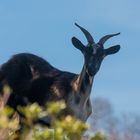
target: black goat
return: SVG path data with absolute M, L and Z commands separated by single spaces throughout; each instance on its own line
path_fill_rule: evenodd
M 29 102 L 34 103 L 32 102 L 37 102 L 44 107 L 47 101 L 54 101 L 64 99 L 66 103 L 67 107 L 67 113 L 75 116 L 85 122 L 91 113 L 90 94 L 93 82 L 94 77 L 98 71 L 100 67 L 101 63 L 105 56 L 115 53 L 119 51 L 120 47 L 119 45 L 113 46 L 105 50 L 103 46 L 108 39 L 119 34 L 115 34 L 107 35 L 100 39 L 99 43 L 95 43 L 92 37 L 89 32 L 80 26 L 76 24 L 81 30 L 85 35 L 88 41 L 88 45 L 83 45 L 77 38 L 73 37 L 72 40 L 73 45 L 83 53 L 85 61 L 83 68 L 80 74 L 74 74 L 69 72 L 65 72 L 57 69 L 52 66 L 45 60 L 39 57 L 32 54 L 24 53 L 19 54 L 15 55 L 7 62 L 1 66 L 0 71 L 0 89 L 2 94 L 2 89 L 5 84 L 8 84 L 12 89 L 12 93 L 10 96 L 7 104 L 11 106 L 16 109 L 17 105 L 25 105 Z

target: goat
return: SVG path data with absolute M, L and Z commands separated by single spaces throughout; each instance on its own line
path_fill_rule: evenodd
M 43 106 L 49 101 L 55 101 L 63 99 L 66 103 L 67 106 L 66 113 L 73 115 L 77 118 L 83 121 L 86 121 L 92 111 L 90 99 L 90 95 L 93 82 L 95 76 L 99 69 L 104 58 L 108 55 L 114 54 L 118 52 L 120 48 L 120 45 L 116 45 L 104 50 L 104 43 L 111 37 L 119 35 L 121 33 L 107 35 L 101 38 L 98 43 L 95 43 L 93 38 L 87 30 L 75 23 L 75 24 L 83 33 L 88 41 L 87 45 L 82 44 L 80 40 L 75 37 L 72 37 L 72 43 L 77 49 L 81 51 L 84 56 L 84 64 L 82 70 L 80 74 L 76 74 L 68 72 L 62 71 L 54 67 L 42 58 L 32 54 L 26 53 L 21 53 L 15 55 L 0 67 L 0 91 L 2 94 L 2 88 L 4 84 L 8 84 L 12 88 L 12 92 L 8 100 L 7 104 L 14 108 L 18 105 L 26 105 L 27 102 L 32 102 L 30 103 L 36 102 Z

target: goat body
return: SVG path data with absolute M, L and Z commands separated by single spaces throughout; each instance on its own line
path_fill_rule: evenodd
M 0 71 L 0 75 L 1 91 L 2 93 L 2 88 L 4 84 L 8 84 L 11 88 L 12 89 L 12 93 L 8 101 L 8 105 L 9 105 L 15 108 L 18 105 L 25 105 L 27 101 L 28 102 L 37 102 L 41 105 L 44 105 L 48 100 L 52 100 L 65 99 L 69 92 L 72 88 L 70 84 L 75 78 L 77 75 L 72 73 L 66 72 L 61 71 L 57 69 L 50 65 L 47 61 L 42 58 L 32 54 L 26 53 L 22 53 L 20 54 L 14 55 L 10 60 L 1 66 Z
M 27 53 L 23 53 L 15 55 L 7 62 L 1 66 L 0 71 L 0 91 L 2 94 L 3 85 L 7 84 L 11 87 L 12 91 L 7 104 L 16 109 L 17 105 L 25 105 L 30 102 L 31 103 L 36 102 L 43 106 L 49 101 L 54 101 L 63 99 L 66 103 L 67 107 L 65 113 L 70 114 L 75 116 L 85 122 L 90 115 L 92 110 L 90 100 L 90 95 L 94 77 L 98 71 L 104 58 L 108 55 L 113 54 L 119 51 L 120 47 L 118 44 L 107 49 L 104 49 L 104 43 L 110 38 L 119 34 L 120 33 L 107 35 L 101 38 L 97 44 L 92 37 L 89 32 L 82 27 L 77 24 L 75 25 L 79 27 L 86 37 L 88 42 L 86 46 L 82 44 L 82 42 L 75 37 L 72 38 L 72 42 L 74 46 L 81 51 L 84 56 L 84 63 L 83 68 L 80 74 L 76 74 L 59 70 L 50 65 L 47 61 L 39 57 L 32 54 Z

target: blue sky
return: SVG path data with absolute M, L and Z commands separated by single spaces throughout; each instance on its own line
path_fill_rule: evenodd
M 81 53 L 72 46 L 71 39 L 72 35 L 78 37 L 83 43 L 87 43 L 85 38 L 81 32 L 74 24 L 76 22 L 90 31 L 97 42 L 103 35 L 112 33 L 121 32 L 121 35 L 111 39 L 104 45 L 107 47 L 117 44 L 121 44 L 121 49 L 119 53 L 113 56 L 109 56 L 105 59 L 99 72 L 96 76 L 93 87 L 92 94 L 93 97 L 102 97 L 107 98 L 111 101 L 115 108 L 116 112 L 120 113 L 123 112 L 135 112 L 140 114 L 140 65 L 140 48 L 139 44 L 140 38 L 140 1 L 138 0 L 98 0 L 69 0 L 71 1 L 62 0 L 58 1 L 54 0 L 26 0 L 22 1 L 16 0 L 9 0 L 5 1 L 0 1 L 0 64 L 1 64 L 8 60 L 13 54 L 23 52 L 29 52 L 41 56 L 50 62 L 51 64 L 60 69 L 77 73 L 81 71 L 83 63 L 83 57 Z

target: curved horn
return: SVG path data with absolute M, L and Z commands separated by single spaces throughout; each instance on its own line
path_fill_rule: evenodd
M 117 34 L 113 34 L 107 35 L 103 37 L 99 40 L 99 44 L 103 44 L 102 45 L 110 38 L 118 35 L 121 33 L 115 33 Z
M 87 39 L 87 40 L 89 44 L 94 44 L 95 43 L 93 38 L 89 32 L 87 30 L 80 26 L 76 23 L 74 24 L 78 27 L 79 27 L 84 34 Z

